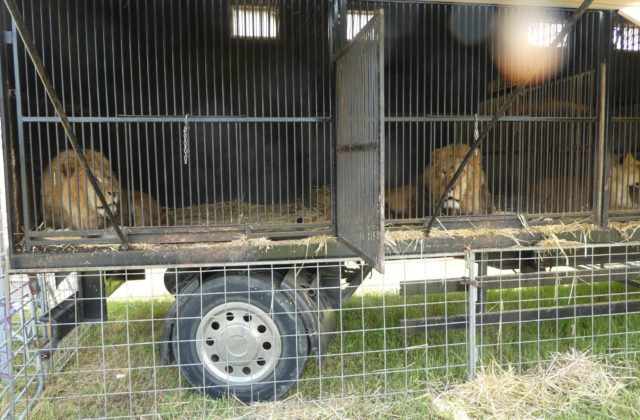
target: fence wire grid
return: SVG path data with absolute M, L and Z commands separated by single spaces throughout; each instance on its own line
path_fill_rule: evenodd
M 636 360 L 640 347 L 640 243 L 617 245 L 485 251 L 445 256 L 388 261 L 384 277 L 352 261 L 324 261 L 257 266 L 227 266 L 216 268 L 149 269 L 136 272 L 14 273 L 4 279 L 11 292 L 2 328 L 9 339 L 2 346 L 2 416 L 6 418 L 86 417 L 91 418 L 200 416 L 205 415 L 235 416 L 250 413 L 261 404 L 245 405 L 241 400 L 268 398 L 295 404 L 419 395 L 466 381 L 494 362 L 523 372 L 550 359 L 554 353 L 577 349 L 623 361 Z

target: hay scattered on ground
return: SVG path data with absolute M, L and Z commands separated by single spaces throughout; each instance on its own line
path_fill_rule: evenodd
M 298 396 L 293 396 L 283 401 L 277 402 L 253 403 L 249 409 L 245 410 L 250 418 L 259 419 L 274 419 L 278 418 L 294 420 L 329 419 L 348 418 L 352 410 L 351 406 L 353 402 L 349 400 L 337 400 L 317 402 L 313 401 L 309 402 L 304 400 Z
M 516 373 L 513 368 L 504 368 L 494 364 L 479 374 L 475 380 L 452 388 L 436 397 L 433 404 L 443 415 L 461 419 L 472 418 L 488 418 L 497 419 L 555 417 L 571 416 L 572 405 L 579 403 L 583 406 L 587 404 L 597 407 L 616 399 L 617 395 L 629 381 L 627 370 L 602 362 L 586 353 L 572 352 L 555 354 L 548 364 L 521 374 Z
M 355 395 L 332 398 L 328 397 L 321 401 L 305 400 L 301 395 L 294 395 L 282 401 L 274 402 L 255 403 L 237 411 L 235 418 L 268 419 L 321 420 L 334 419 L 342 419 L 367 420 L 373 417 L 388 418 L 428 418 L 435 417 L 427 414 L 433 412 L 430 395 L 421 393 L 412 393 L 383 396 L 379 391 L 365 397 Z
M 536 242 L 536 246 L 543 248 L 574 248 L 583 246 L 588 242 L 590 231 L 597 229 L 594 225 L 576 223 L 566 224 L 558 224 L 518 228 L 490 228 L 482 227 L 462 229 L 448 230 L 443 227 L 432 230 L 429 238 L 425 238 L 424 231 L 421 227 L 404 227 L 400 229 L 387 230 L 385 234 L 385 245 L 395 252 L 399 252 L 400 244 L 413 244 L 430 239 L 455 238 L 471 238 L 475 239 L 485 236 L 501 236 L 512 239 L 515 247 L 520 245 L 517 236 L 525 234 L 529 234 L 533 236 L 543 236 L 541 240 Z M 310 249 L 315 248 L 312 253 L 318 256 L 327 251 L 329 245 L 336 242 L 336 238 L 324 235 L 317 235 L 299 239 L 273 240 L 266 237 L 248 239 L 245 235 L 240 235 L 237 239 L 227 242 L 214 242 L 194 244 L 190 243 L 180 244 L 130 244 L 129 250 L 158 252 L 164 250 L 178 249 L 186 247 L 192 248 L 225 249 L 241 247 L 256 246 L 261 250 L 268 250 L 277 245 L 296 246 L 305 246 Z M 55 253 L 80 251 L 87 252 L 103 252 L 116 251 L 120 249 L 120 244 L 115 244 L 67 245 L 48 245 L 41 248 L 44 252 L 51 252 Z M 625 240 L 629 240 L 635 231 L 640 228 L 640 222 L 635 222 L 612 227 L 619 231 Z M 584 237 L 583 241 L 572 241 L 557 238 L 561 233 L 579 233 Z M 51 236 L 51 240 L 57 239 Z
M 253 238 L 249 238 L 245 235 L 241 235 L 236 239 L 229 242 L 223 242 L 204 244 L 219 249 L 238 247 L 254 247 L 261 251 L 268 251 L 274 246 L 275 242 L 270 239 L 265 237 Z
M 337 238 L 325 235 L 318 235 L 297 239 L 275 240 L 265 237 L 250 238 L 245 235 L 239 235 L 233 241 L 221 242 L 164 244 L 153 244 L 139 243 L 129 244 L 128 251 L 159 252 L 170 250 L 187 249 L 207 249 L 213 251 L 218 251 L 241 248 L 256 248 L 261 251 L 267 251 L 271 249 L 275 246 L 306 246 L 308 250 L 307 254 L 317 256 L 322 254 L 326 255 L 328 246 L 337 243 Z M 90 252 L 113 252 L 121 250 L 121 245 L 117 244 L 101 244 L 81 245 L 66 244 L 62 245 L 49 245 L 40 247 L 41 251 L 47 253 Z

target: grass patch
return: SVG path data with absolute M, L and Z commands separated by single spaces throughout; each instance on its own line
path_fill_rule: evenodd
M 44 392 L 30 416 L 38 418 L 141 416 L 152 415 L 162 418 L 187 418 L 207 416 L 232 416 L 306 418 L 384 416 L 455 417 L 463 405 L 459 401 L 448 407 L 447 390 L 467 385 L 469 348 L 466 329 L 454 329 L 407 335 L 397 322 L 402 318 L 421 318 L 465 313 L 466 303 L 464 293 L 427 296 L 404 296 L 390 293 L 354 296 L 337 316 L 341 332 L 334 337 L 327 356 L 319 359 L 311 355 L 302 379 L 284 402 L 246 406 L 233 399 L 213 400 L 190 390 L 175 366 L 161 367 L 157 344 L 162 335 L 163 318 L 172 304 L 172 300 L 108 301 L 109 321 L 90 328 L 84 337 L 62 342 L 70 350 L 80 348 L 62 371 L 51 374 Z M 640 350 L 640 314 L 628 314 L 479 328 L 477 337 L 479 366 L 495 378 L 532 378 L 551 360 L 574 349 L 610 356 L 605 362 L 615 366 L 633 363 Z M 638 293 L 617 282 L 488 292 L 486 306 L 491 311 L 546 307 L 562 304 L 609 302 L 640 298 Z M 638 375 L 638 371 L 619 375 L 612 370 L 622 382 L 617 392 L 598 402 L 562 399 L 562 417 L 603 416 L 636 418 L 639 409 L 640 387 L 636 381 L 622 378 Z M 531 411 L 546 417 L 545 411 Z

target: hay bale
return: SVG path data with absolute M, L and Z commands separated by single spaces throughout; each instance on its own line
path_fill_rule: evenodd
M 527 418 L 571 416 L 572 405 L 576 403 L 600 405 L 616 399 L 616 395 L 628 384 L 628 375 L 625 369 L 605 363 L 586 353 L 581 353 L 574 350 L 566 353 L 553 354 L 549 362 L 524 373 L 516 373 L 512 367 L 502 367 L 494 363 L 485 370 L 479 373 L 474 381 L 456 386 L 438 396 L 434 401 L 435 407 L 445 416 L 453 415 L 457 418 Z

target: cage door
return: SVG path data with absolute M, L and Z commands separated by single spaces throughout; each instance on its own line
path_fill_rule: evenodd
M 348 246 L 379 272 L 383 272 L 384 264 L 384 207 L 383 203 L 384 161 L 384 129 L 383 120 L 384 112 L 383 93 L 384 15 L 379 11 L 339 54 L 337 60 L 337 133 L 336 226 L 337 236 Z

